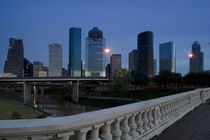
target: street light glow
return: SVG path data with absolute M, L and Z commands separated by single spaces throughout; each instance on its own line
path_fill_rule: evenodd
M 191 58 L 193 57 L 193 54 L 188 54 L 188 57 Z
M 108 54 L 109 52 L 110 54 L 110 49 L 109 48 L 105 48 L 104 52 Z

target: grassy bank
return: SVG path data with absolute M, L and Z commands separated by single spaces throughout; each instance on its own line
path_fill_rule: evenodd
M 28 119 L 37 118 L 41 116 L 43 114 L 37 110 L 34 109 L 28 106 L 25 106 L 25 105 L 18 102 L 17 102 L 10 100 L 5 100 L 7 99 L 0 98 L 0 120 L 7 119 Z

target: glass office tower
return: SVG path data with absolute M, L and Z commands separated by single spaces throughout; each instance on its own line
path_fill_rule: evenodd
M 204 67 L 204 55 L 202 51 L 201 53 L 201 47 L 199 42 L 198 41 L 194 41 L 192 47 L 192 57 L 190 59 L 190 72 L 195 72 L 195 73 L 203 71 Z
M 52 44 L 50 44 L 49 47 L 49 77 L 61 77 L 62 75 L 62 46 L 60 44 L 54 43 Z
M 142 73 L 148 75 L 150 77 L 152 77 L 154 73 L 153 70 L 154 70 L 153 67 L 154 66 L 153 63 L 154 60 L 153 55 L 153 32 L 149 31 L 144 31 L 146 32 L 139 33 L 137 39 L 138 37 L 138 57 L 137 70 Z
M 163 43 L 159 45 L 159 64 L 160 62 L 159 68 L 159 72 L 163 71 L 167 71 L 176 72 L 176 55 L 175 46 L 175 42 L 166 42 L 168 43 Z
M 129 53 L 129 69 L 130 71 L 135 70 L 136 72 L 137 68 L 137 65 L 138 53 L 137 49 L 134 50 Z
M 21 39 L 10 38 L 9 41 L 9 48 L 7 58 L 5 62 L 4 69 L 4 73 L 10 73 L 16 75 L 18 77 L 23 77 L 24 75 L 24 54 L 23 43 Z
M 105 38 L 103 36 L 103 32 L 101 31 L 96 27 L 93 28 L 93 29 L 88 32 L 88 37 L 86 37 L 85 48 L 85 76 L 90 77 L 105 77 L 105 73 L 106 59 L 105 55 L 106 55 L 104 51 L 105 50 L 106 42 Z
M 70 76 L 75 77 L 81 77 L 81 66 L 82 68 L 81 63 L 81 28 L 70 28 L 69 33 L 69 68 Z

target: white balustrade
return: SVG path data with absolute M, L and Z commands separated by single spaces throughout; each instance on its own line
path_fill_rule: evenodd
M 139 112 L 136 117 L 136 121 L 137 127 L 136 131 L 140 133 L 138 134 L 141 134 L 145 132 L 145 130 L 143 128 L 142 113 L 143 112 Z
M 132 114 L 132 115 L 129 119 L 129 121 L 130 133 L 129 133 L 132 137 L 132 139 L 136 138 L 138 135 L 138 133 L 136 131 L 137 125 L 135 121 L 135 117 L 137 113 L 136 113 Z
M 128 118 L 131 116 L 125 116 L 121 122 L 121 127 L 120 127 L 122 134 L 121 139 L 124 140 L 131 140 L 132 139 L 130 135 L 129 134 L 130 129 L 128 125 Z
M 166 128 L 178 120 L 190 111 L 197 107 L 202 103 L 206 102 L 210 97 L 210 87 L 205 89 L 199 89 L 178 94 L 131 104 L 121 106 L 97 111 L 64 117 L 50 118 L 38 119 L 16 120 L 0 120 L 0 139 L 7 140 L 15 140 L 19 139 L 24 140 L 85 140 L 116 140 L 149 139 L 154 136 L 159 134 Z
M 111 140 L 112 139 L 112 135 L 110 131 L 112 129 L 110 128 L 111 124 L 110 126 L 111 122 L 105 122 L 104 126 L 102 128 L 102 134 L 100 135 L 102 140 Z
M 120 126 L 120 122 L 122 119 L 123 118 L 119 118 L 117 119 L 116 119 L 112 126 L 112 131 L 111 131 L 113 138 L 113 140 L 120 140 L 120 137 L 122 133 L 121 134 Z

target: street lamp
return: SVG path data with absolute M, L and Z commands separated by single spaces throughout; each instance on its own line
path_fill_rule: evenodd
M 105 48 L 104 51 L 107 55 L 108 54 L 110 53 L 110 49 L 109 48 Z
M 189 56 L 187 57 L 192 58 L 194 55 L 192 53 L 187 55 Z

